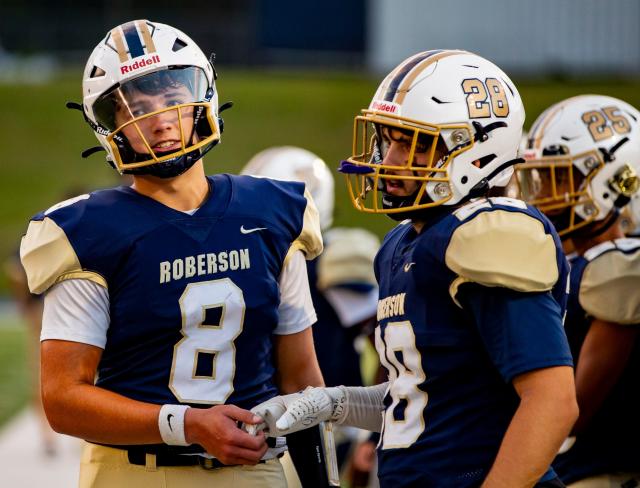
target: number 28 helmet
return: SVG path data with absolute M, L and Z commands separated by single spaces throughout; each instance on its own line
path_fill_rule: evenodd
M 553 222 L 560 236 L 566 236 L 580 229 L 592 233 L 598 233 L 607 229 L 640 188 L 640 181 L 637 174 L 640 167 L 640 113 L 634 108 L 621 100 L 607 96 L 593 95 L 584 95 L 567 99 L 550 107 L 539 116 L 532 126 L 524 153 L 525 163 L 517 166 L 516 176 L 522 198 L 542 210 Z
M 161 177 L 173 177 L 187 170 L 219 141 L 221 130 L 218 117 L 218 98 L 215 85 L 215 72 L 212 65 L 194 41 L 181 31 L 170 26 L 145 20 L 136 20 L 118 26 L 111 30 L 92 52 L 85 67 L 83 79 L 83 110 L 85 118 L 94 131 L 101 145 L 107 151 L 107 161 L 121 173 L 134 174 L 150 174 Z
M 356 208 L 364 212 L 386 213 L 396 220 L 416 215 L 411 212 L 441 205 L 458 205 L 475 196 L 483 195 L 492 187 L 506 185 L 512 175 L 517 156 L 525 114 L 522 102 L 514 84 L 504 72 L 490 61 L 469 52 L 456 50 L 433 50 L 419 53 L 405 60 L 386 76 L 378 88 L 368 108 L 355 118 L 352 156 L 341 164 L 340 171 L 346 174 L 350 196 Z M 390 144 L 385 132 L 391 130 L 412 142 L 403 166 L 384 164 Z M 417 189 L 410 195 L 401 197 L 385 191 L 387 180 L 415 181 Z M 416 156 L 421 152 L 420 163 Z

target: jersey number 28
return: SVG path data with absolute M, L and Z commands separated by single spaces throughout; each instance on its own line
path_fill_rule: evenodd
M 382 448 L 387 449 L 408 447 L 416 441 L 425 428 L 423 415 L 428 399 L 427 393 L 420 389 L 419 385 L 425 381 L 426 376 L 422 367 L 421 354 L 417 349 L 412 324 L 408 321 L 388 323 L 384 330 L 384 339 L 381 335 L 381 328 L 377 327 L 375 333 L 376 348 L 382 364 L 389 372 L 390 385 L 389 394 L 392 399 L 391 405 L 385 409 L 384 426 L 382 437 Z

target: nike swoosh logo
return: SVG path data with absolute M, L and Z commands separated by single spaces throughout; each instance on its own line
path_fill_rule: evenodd
M 172 414 L 170 414 L 167 416 L 167 420 L 168 424 L 170 430 L 173 431 L 171 424 L 171 417 L 175 416 Z
M 417 263 L 414 262 L 409 262 L 404 265 L 404 272 L 409 272 L 411 267 Z
M 241 233 L 244 234 L 249 234 L 258 231 L 268 229 L 265 227 L 260 227 L 248 229 L 245 229 L 243 225 L 241 225 L 240 230 Z

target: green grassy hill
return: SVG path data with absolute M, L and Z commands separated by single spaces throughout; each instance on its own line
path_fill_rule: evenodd
M 67 100 L 81 101 L 80 69 L 46 85 L 0 85 L 0 140 L 1 144 L 0 163 L 3 173 L 0 182 L 0 261 L 15 249 L 31 215 L 65 198 L 68 194 L 117 184 L 116 173 L 107 166 L 102 152 L 83 160 L 80 151 L 98 143 L 78 112 L 64 109 Z M 353 116 L 367 105 L 379 80 L 356 74 L 305 72 L 234 71 L 220 68 L 218 84 L 221 103 L 232 99 L 236 106 L 223 114 L 226 128 L 221 144 L 206 157 L 208 172 L 237 172 L 256 151 L 274 145 L 297 145 L 317 153 L 333 168 L 350 153 Z M 564 81 L 522 81 L 518 84 L 527 109 L 527 126 L 547 106 L 566 97 L 582 93 L 600 93 L 619 97 L 640 107 L 640 81 L 616 81 L 611 82 L 595 81 L 574 82 Z M 361 225 L 381 235 L 392 226 L 391 220 L 380 216 L 359 214 L 351 208 L 341 176 L 337 175 L 336 225 Z M 0 293 L 6 289 L 6 280 L 0 277 Z

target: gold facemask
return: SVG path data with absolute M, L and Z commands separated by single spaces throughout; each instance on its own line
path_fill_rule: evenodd
M 369 110 L 363 110 L 361 115 L 355 117 L 354 123 L 352 155 L 342 163 L 340 170 L 345 176 L 351 201 L 357 210 L 368 213 L 392 214 L 439 206 L 453 198 L 447 167 L 457 155 L 470 149 L 473 145 L 472 130 L 466 125 L 427 125 L 418 121 L 401 117 L 385 115 Z M 394 207 L 385 202 L 384 188 L 388 180 L 394 180 L 413 190 L 401 207 Z M 384 164 L 386 154 L 393 142 L 404 144 L 406 159 L 403 164 Z M 456 144 L 453 151 L 448 151 L 443 139 L 445 135 Z M 436 197 L 435 201 L 426 193 L 427 185 L 432 183 L 435 185 L 432 190 Z

